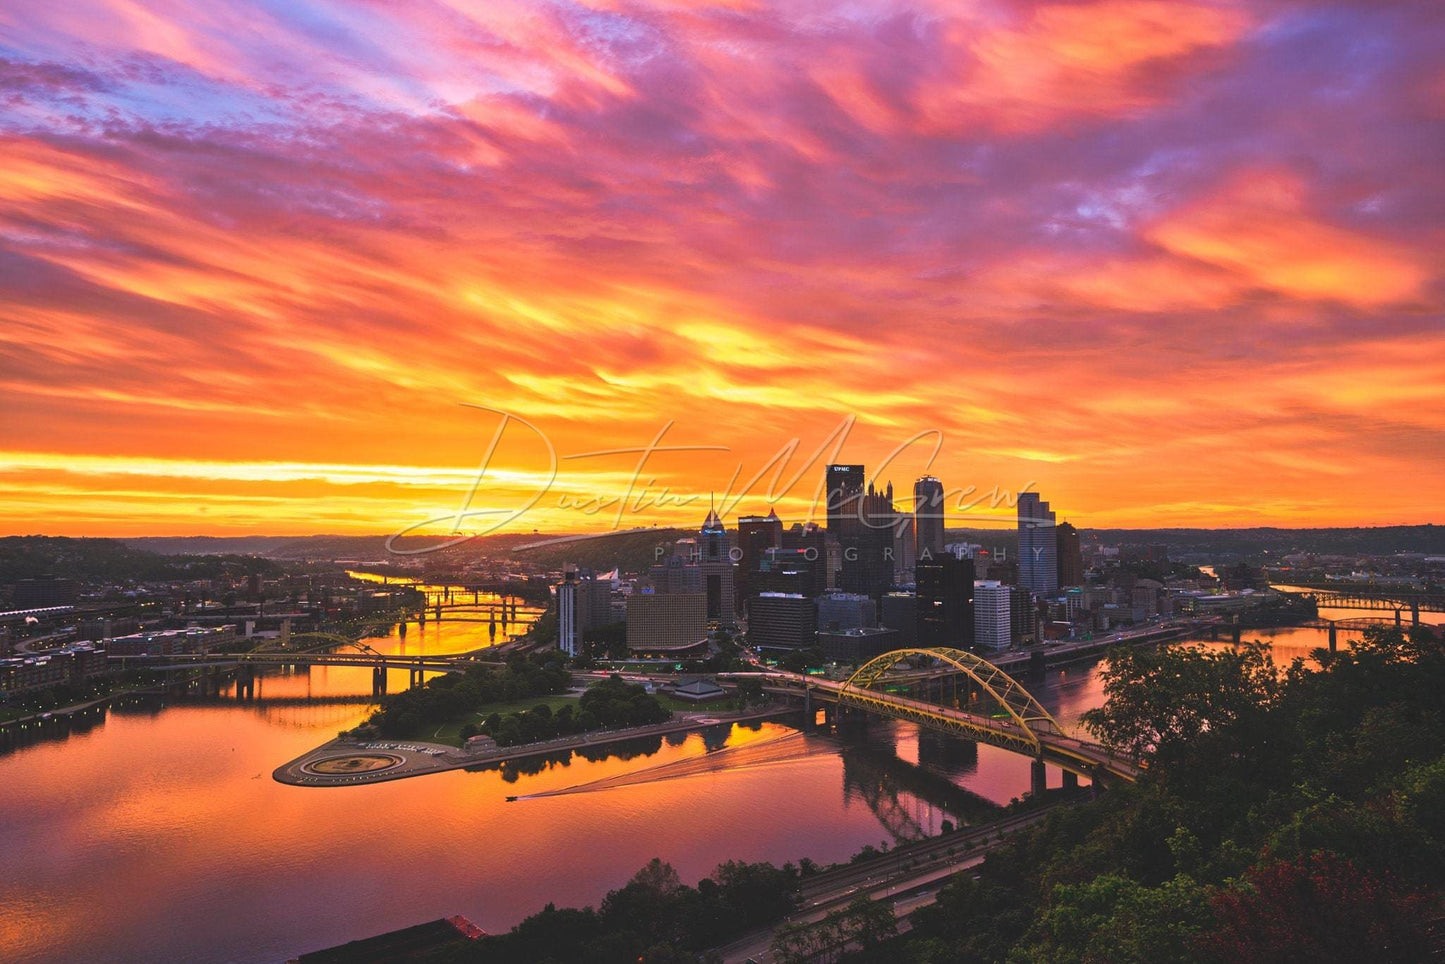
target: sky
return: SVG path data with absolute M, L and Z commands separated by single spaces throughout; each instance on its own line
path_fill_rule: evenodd
M 708 508 L 807 517 L 829 461 L 864 463 L 904 495 L 928 471 L 949 489 L 949 525 L 998 524 L 1027 487 L 1080 527 L 1380 525 L 1439 522 L 1445 472 L 1445 6 L 1432 0 L 974 2 L 611 0 L 340 2 L 216 0 L 8 0 L 0 9 L 0 532 L 90 535 L 581 530 L 701 521 Z

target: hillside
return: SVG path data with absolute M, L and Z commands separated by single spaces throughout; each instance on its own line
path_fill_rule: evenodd
M 281 568 L 271 560 L 235 554 L 207 555 L 166 555 L 131 546 L 120 540 L 37 536 L 0 537 L 0 584 L 9 584 L 21 579 L 43 576 L 70 578 L 86 582 L 131 582 L 209 579 L 223 576 L 241 577 L 254 572 L 266 575 L 278 573 Z
M 1175 553 L 1199 553 L 1259 557 L 1297 552 L 1349 555 L 1384 555 L 1400 552 L 1445 553 L 1445 527 L 1430 525 L 1364 528 L 1134 529 L 1080 529 L 1083 540 L 1110 545 L 1166 545 Z M 560 533 L 506 533 L 482 536 L 437 553 L 433 558 L 442 563 L 465 563 L 486 559 L 526 559 L 552 569 L 568 561 L 601 570 L 617 567 L 635 571 L 651 564 L 658 542 L 669 542 L 691 532 L 671 527 L 602 534 L 568 544 L 522 550 L 518 548 L 565 537 Z M 125 538 L 124 543 L 159 554 L 254 554 L 282 560 L 323 559 L 388 560 L 387 535 L 316 535 L 312 536 L 182 537 Z M 970 542 L 1012 553 L 1018 542 L 1014 529 L 948 528 L 947 542 Z M 413 549 L 438 544 L 441 538 L 411 537 L 397 541 L 400 548 Z

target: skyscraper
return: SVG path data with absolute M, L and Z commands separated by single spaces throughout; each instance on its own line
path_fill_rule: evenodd
M 692 648 L 701 642 L 705 646 L 707 631 L 706 596 L 699 593 L 635 593 L 628 598 L 626 637 L 629 650 L 636 652 L 659 652 Z
M 1012 639 L 1012 628 L 1010 608 L 1010 588 L 996 581 L 975 581 L 974 587 L 975 643 L 980 650 L 993 651 L 1007 649 Z
M 931 476 L 926 476 L 916 480 L 914 488 L 914 505 L 915 561 L 938 556 L 944 549 L 944 491 L 940 480 Z
M 578 610 L 578 592 L 577 575 L 575 571 L 566 570 L 562 581 L 556 585 L 556 594 L 558 609 L 559 648 L 569 656 L 577 656 L 581 645 L 581 628 Z
M 895 573 L 894 534 L 899 525 L 899 516 L 893 504 L 893 490 L 890 482 L 885 489 L 875 489 L 871 483 L 862 499 L 862 513 L 855 533 L 842 539 L 844 551 L 842 588 L 846 591 L 867 594 L 877 601 L 892 588 Z
M 564 565 L 564 579 L 556 587 L 558 611 L 559 648 L 573 657 L 583 651 L 586 632 L 614 621 L 612 610 L 612 583 L 608 580 L 599 580 L 590 569 L 576 569 Z
M 731 544 L 727 531 L 715 511 L 710 511 L 701 529 L 698 544 L 699 555 L 698 562 L 702 585 L 707 599 L 707 618 L 731 625 L 735 617 L 734 564 L 731 555 Z
M 825 502 L 827 513 L 827 527 L 829 535 L 839 539 L 845 532 L 854 533 L 859 523 L 860 504 L 864 490 L 864 465 L 829 464 L 826 469 L 825 480 Z
M 805 594 L 812 598 L 833 586 L 835 573 L 840 563 L 836 551 L 838 543 L 814 523 L 796 523 L 783 533 L 782 542 L 783 549 L 800 551 L 810 568 L 810 584 Z
M 1083 563 L 1080 537 L 1077 529 L 1068 522 L 1063 522 L 1056 528 L 1056 549 L 1058 586 L 1063 587 L 1081 586 L 1083 582 Z
M 876 603 L 869 596 L 840 592 L 830 592 L 817 597 L 817 624 L 820 629 L 835 631 L 875 627 L 877 623 Z
M 775 511 L 771 510 L 767 516 L 744 516 L 739 518 L 737 530 L 737 566 L 735 574 L 736 597 L 740 609 L 755 590 L 756 576 L 764 552 L 768 549 L 781 547 L 783 543 L 783 526 Z
M 828 516 L 828 537 L 838 543 L 841 553 L 841 564 L 837 587 L 849 592 L 864 593 L 878 600 L 892 586 L 894 575 L 893 532 L 897 522 L 897 515 L 892 503 L 892 486 L 878 491 L 871 482 L 864 491 L 864 465 L 828 465 L 825 478 Z
M 758 649 L 782 650 L 808 648 L 816 643 L 816 607 L 814 601 L 802 595 L 766 592 L 752 598 L 748 628 L 749 644 Z
M 1050 594 L 1058 589 L 1057 544 L 1055 529 L 1055 514 L 1050 510 L 1049 503 L 1041 500 L 1037 492 L 1021 492 L 1017 503 L 1019 584 L 1040 596 Z
M 931 561 L 919 561 L 916 568 L 917 644 L 923 647 L 945 646 L 963 649 L 972 648 L 974 641 L 974 603 L 973 599 L 974 571 L 972 560 L 959 559 L 948 552 Z

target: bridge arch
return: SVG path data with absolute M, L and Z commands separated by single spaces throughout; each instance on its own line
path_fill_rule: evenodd
M 841 701 L 866 704 L 884 698 L 872 696 L 870 692 L 901 661 L 920 656 L 943 662 L 972 679 L 1006 712 L 1019 733 L 1020 739 L 1036 750 L 1040 747 L 1040 732 L 1059 736 L 1065 732 L 1048 711 L 1019 683 L 998 667 L 976 655 L 962 650 L 946 647 L 922 648 L 911 647 L 891 651 L 874 658 L 856 670 L 842 688 L 839 695 Z

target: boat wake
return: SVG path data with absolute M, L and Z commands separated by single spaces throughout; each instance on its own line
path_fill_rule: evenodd
M 511 800 L 524 800 L 600 791 L 663 781 L 681 779 L 710 773 L 739 772 L 790 765 L 800 759 L 819 754 L 827 755 L 832 752 L 829 748 L 811 743 L 801 733 L 791 732 L 763 740 L 725 748 L 696 757 L 692 757 L 562 788 L 507 798 Z

